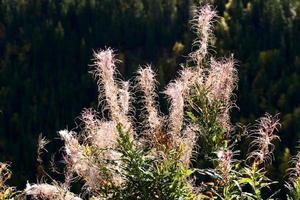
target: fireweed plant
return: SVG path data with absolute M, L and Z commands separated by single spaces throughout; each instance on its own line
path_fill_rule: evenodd
M 22 191 L 17 191 L 13 188 L 5 185 L 5 181 L 11 176 L 6 164 L 0 164 L 0 199 L 46 199 L 73 200 L 88 199 L 92 200 L 129 199 L 187 200 L 198 199 L 275 199 L 278 191 L 271 191 L 271 185 L 276 183 L 267 177 L 267 167 L 273 160 L 274 141 L 280 139 L 276 134 L 279 127 L 278 115 L 272 116 L 268 114 L 258 119 L 255 125 L 243 136 L 239 136 L 230 122 L 230 111 L 235 105 L 233 92 L 237 84 L 237 73 L 233 57 L 217 59 L 208 53 L 208 48 L 211 42 L 213 23 L 217 13 L 208 5 L 195 10 L 192 27 L 198 36 L 193 45 L 193 51 L 176 79 L 168 84 L 163 92 L 170 104 L 169 114 L 165 115 L 160 112 L 157 100 L 156 85 L 156 75 L 150 65 L 142 67 L 138 70 L 134 84 L 127 81 L 118 80 L 117 60 L 113 50 L 109 48 L 95 52 L 92 73 L 97 81 L 99 95 L 98 98 L 100 110 L 84 109 L 81 114 L 82 128 L 79 133 L 68 130 L 59 130 L 59 135 L 64 142 L 65 182 L 53 181 L 49 183 L 45 181 L 35 184 L 28 183 L 26 188 Z M 289 180 L 286 185 L 290 192 L 287 196 L 288 199 L 300 199 L 300 153 L 292 161 L 294 167 L 289 170 Z M 241 159 L 237 147 L 240 137 L 245 137 L 250 142 L 248 155 L 245 159 Z M 75 194 L 69 190 L 76 180 L 84 183 L 81 194 Z M 41 162 L 40 154 L 48 142 L 40 136 L 37 161 Z M 141 108 L 134 108 L 132 102 L 140 99 Z M 143 114 L 136 120 L 133 112 L 138 109 Z M 143 94 L 141 98 L 133 94 Z

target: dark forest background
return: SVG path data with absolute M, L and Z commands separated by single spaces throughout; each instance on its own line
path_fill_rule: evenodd
M 47 146 L 50 154 L 57 151 L 61 143 L 57 139 L 57 131 L 66 128 L 76 128 L 79 114 L 83 108 L 97 105 L 96 84 L 89 72 L 93 50 L 110 46 L 117 50 L 118 58 L 123 61 L 119 66 L 119 70 L 126 79 L 131 77 L 140 64 L 152 63 L 156 70 L 161 88 L 174 76 L 191 49 L 191 43 L 195 36 L 190 30 L 191 8 L 196 3 L 191 0 L 0 0 L 0 160 L 11 162 L 13 173 L 12 184 L 23 186 L 27 180 L 35 180 L 40 169 L 36 161 L 36 151 L 38 136 L 41 133 L 53 142 Z M 300 0 L 211 0 L 219 15 L 212 52 L 225 56 L 233 53 L 238 62 L 239 80 L 239 88 L 236 92 L 238 109 L 233 110 L 233 122 L 251 123 L 266 112 L 273 114 L 279 112 L 282 125 L 280 132 L 281 142 L 277 144 L 272 177 L 282 182 L 289 156 L 295 153 L 300 137 Z M 51 156 L 45 155 L 45 161 Z

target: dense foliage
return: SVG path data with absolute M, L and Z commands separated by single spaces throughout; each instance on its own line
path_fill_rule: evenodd
M 15 181 L 24 185 L 27 178 L 34 180 L 35 174 L 40 173 L 40 168 L 35 166 L 35 148 L 38 135 L 42 132 L 49 138 L 54 138 L 57 131 L 68 126 L 73 128 L 74 120 L 83 107 L 96 106 L 96 91 L 91 78 L 86 72 L 93 49 L 108 45 L 119 50 L 117 58 L 123 61 L 119 66 L 119 70 L 127 78 L 137 69 L 137 65 L 152 61 L 156 66 L 162 86 L 173 77 L 179 63 L 186 59 L 180 55 L 188 55 L 193 35 L 188 33 L 188 23 L 192 1 L 169 0 L 145 1 L 140 0 L 112 1 L 66 1 L 9 1 L 1 0 L 0 5 L 0 76 L 1 144 L 1 160 L 12 161 L 15 177 Z M 227 55 L 232 52 L 239 61 L 239 90 L 237 102 L 240 109 L 233 117 L 236 122 L 239 118 L 245 123 L 252 121 L 266 111 L 273 113 L 280 112 L 282 121 L 280 136 L 282 141 L 275 155 L 277 159 L 272 170 L 277 172 L 275 179 L 282 181 L 290 155 L 289 147 L 294 154 L 299 134 L 299 97 L 300 85 L 299 78 L 300 60 L 299 38 L 299 1 L 295 0 L 274 1 L 270 0 L 216 0 L 214 2 L 221 16 L 216 32 L 216 38 L 212 41 L 218 53 Z M 201 122 L 193 110 L 188 112 L 191 119 L 204 126 L 209 126 L 217 119 L 212 115 L 208 124 Z M 203 96 L 195 100 L 199 106 L 206 105 L 207 101 Z M 202 143 L 212 145 L 210 140 L 219 141 L 219 134 L 214 137 L 207 137 L 208 143 Z M 215 135 L 222 130 L 218 127 L 213 127 Z M 210 102 L 209 107 L 220 106 Z M 208 91 L 196 90 L 202 94 Z M 207 155 L 202 154 L 199 160 Z M 219 147 L 214 145 L 214 151 Z M 290 187 L 297 187 L 291 183 Z M 198 167 L 203 165 L 200 161 Z

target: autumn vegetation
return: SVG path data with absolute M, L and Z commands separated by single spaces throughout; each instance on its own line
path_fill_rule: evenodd
M 280 128 L 280 115 L 276 113 L 272 115 L 267 113 L 248 126 L 237 126 L 231 122 L 231 110 L 238 109 L 235 92 L 237 88 L 238 76 L 236 66 L 237 61 L 232 56 L 221 58 L 217 57 L 210 49 L 212 42 L 215 22 L 218 20 L 216 12 L 212 6 L 204 5 L 193 10 L 192 29 L 198 37 L 193 41 L 192 51 L 182 65 L 174 80 L 170 81 L 162 92 L 168 102 L 168 114 L 161 112 L 158 97 L 157 75 L 151 65 L 140 66 L 134 78 L 127 81 L 123 80 L 117 68 L 120 63 L 114 49 L 106 48 L 95 51 L 90 72 L 96 81 L 98 89 L 98 109 L 84 108 L 80 115 L 80 131 L 64 129 L 58 132 L 59 137 L 65 143 L 61 152 L 65 169 L 57 173 L 64 174 L 64 181 L 56 180 L 46 173 L 35 183 L 28 182 L 25 189 L 17 189 L 6 185 L 11 173 L 7 164 L 2 163 L 0 167 L 0 199 L 44 199 L 75 200 L 86 199 L 95 200 L 140 199 L 145 200 L 156 199 L 161 200 L 174 199 L 220 199 L 224 200 L 245 199 L 277 199 L 280 192 L 284 191 L 286 198 L 296 200 L 300 198 L 300 154 L 295 155 L 287 172 L 286 188 L 281 191 L 277 189 L 276 182 L 269 175 L 268 170 L 272 165 L 276 143 L 281 142 L 277 133 Z M 42 165 L 43 157 L 48 141 L 41 136 L 38 143 L 38 162 Z M 73 184 L 80 184 L 80 194 L 73 190 Z M 246 153 L 240 146 L 247 144 Z M 55 168 L 55 159 L 52 164 Z

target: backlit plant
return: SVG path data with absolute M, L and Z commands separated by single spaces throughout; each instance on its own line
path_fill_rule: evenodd
M 272 191 L 271 186 L 276 183 L 267 177 L 267 168 L 273 161 L 274 142 L 280 138 L 275 134 L 279 127 L 278 115 L 272 116 L 268 114 L 258 119 L 256 124 L 244 135 L 239 135 L 230 121 L 230 110 L 236 106 L 233 92 L 236 88 L 237 82 L 237 72 L 233 56 L 226 58 L 216 58 L 208 52 L 211 43 L 213 23 L 217 13 L 209 6 L 205 6 L 200 9 L 196 9 L 192 22 L 193 28 L 198 36 L 193 45 L 193 51 L 175 79 L 168 84 L 163 92 L 169 103 L 169 111 L 167 115 L 160 112 L 157 96 L 156 75 L 150 65 L 143 66 L 138 71 L 134 82 L 120 80 L 117 70 L 118 61 L 113 50 L 109 48 L 95 52 L 92 73 L 97 82 L 99 109 L 95 110 L 91 108 L 84 109 L 80 115 L 82 130 L 78 133 L 68 130 L 59 130 L 59 135 L 64 142 L 65 182 L 54 181 L 50 183 L 27 184 L 25 191 L 17 192 L 12 188 L 6 186 L 5 182 L 9 174 L 5 165 L 1 173 L 0 199 L 22 198 L 72 200 L 87 199 L 99 200 L 104 199 L 188 199 L 257 199 L 274 198 L 278 191 Z M 289 199 L 300 199 L 299 158 L 297 154 L 291 173 L 290 180 L 287 186 L 290 190 Z M 249 152 L 246 158 L 242 158 L 236 144 L 240 142 L 240 137 L 249 141 Z M 77 181 L 84 182 L 80 196 L 70 191 L 72 184 Z M 140 108 L 134 107 L 133 101 L 139 101 Z M 42 141 L 38 151 L 41 151 L 46 143 Z M 135 111 L 141 114 L 136 115 Z

